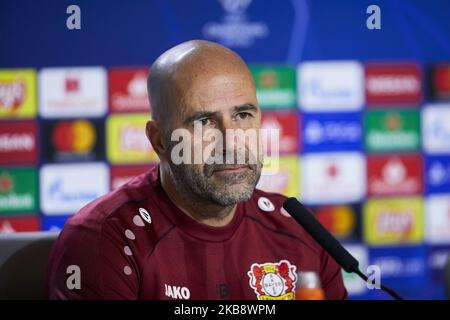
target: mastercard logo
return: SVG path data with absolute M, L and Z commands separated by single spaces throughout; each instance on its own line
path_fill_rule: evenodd
M 338 237 L 346 237 L 350 235 L 354 229 L 356 224 L 354 211 L 351 207 L 347 206 L 326 206 L 315 210 L 316 212 L 316 217 L 323 226 L 329 231 Z
M 57 123 L 54 128 L 52 136 L 53 144 L 58 151 L 63 152 L 85 153 L 93 149 L 96 139 L 96 135 L 95 130 L 91 122 L 84 120 L 76 120 L 74 121 L 64 121 Z

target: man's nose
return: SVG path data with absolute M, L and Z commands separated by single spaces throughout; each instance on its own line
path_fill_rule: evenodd
M 236 134 L 236 130 L 241 128 L 230 118 L 226 118 L 224 117 L 221 122 L 221 126 L 220 128 L 223 138 L 223 149 L 224 153 L 228 150 L 235 150 L 238 143 L 238 135 Z

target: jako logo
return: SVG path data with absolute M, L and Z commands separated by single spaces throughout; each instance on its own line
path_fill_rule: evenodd
M 190 292 L 188 288 L 187 287 L 173 286 L 165 284 L 165 295 L 168 297 L 175 299 L 181 299 L 188 300 L 190 297 Z

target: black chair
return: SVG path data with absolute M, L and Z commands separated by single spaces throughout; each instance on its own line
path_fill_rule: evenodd
M 57 232 L 26 232 L 22 233 L 0 234 L 0 299 L 18 299 L 22 300 L 29 299 L 44 299 L 44 283 L 49 255 L 53 244 L 59 233 Z

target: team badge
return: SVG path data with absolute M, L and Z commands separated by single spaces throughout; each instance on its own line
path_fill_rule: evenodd
M 249 284 L 254 290 L 257 295 L 258 300 L 294 300 L 294 292 L 297 280 L 296 267 L 286 260 L 282 260 L 278 263 L 270 263 L 258 264 L 256 263 L 252 264 L 248 275 L 250 278 Z

